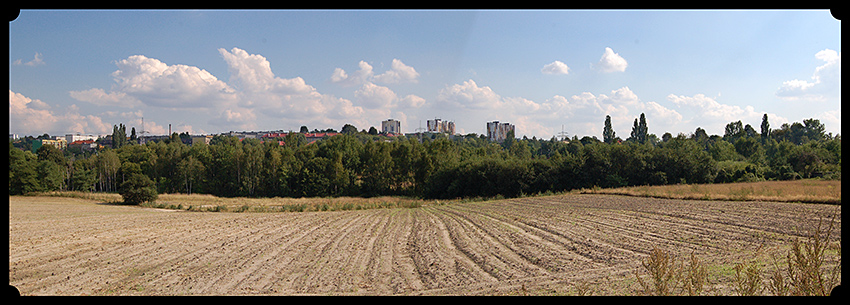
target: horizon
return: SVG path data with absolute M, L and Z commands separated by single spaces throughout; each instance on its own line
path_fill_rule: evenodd
M 402 133 L 412 133 L 431 118 L 456 122 L 457 134 L 486 134 L 486 122 L 499 121 L 515 124 L 518 138 L 551 139 L 564 130 L 570 137 L 601 137 L 605 116 L 610 114 L 617 137 L 626 138 L 636 117 L 645 112 L 650 134 L 690 134 L 698 127 L 710 134 L 723 134 L 724 125 L 738 120 L 758 128 L 763 114 L 768 114 L 771 129 L 812 118 L 820 120 L 828 133 L 841 134 L 840 60 L 840 23 L 826 10 L 623 10 L 609 11 L 587 10 L 306 10 L 108 10 L 24 10 L 10 23 L 10 135 L 111 134 L 112 126 L 122 124 L 141 132 L 142 118 L 149 134 L 164 134 L 172 124 L 173 132 L 206 135 L 240 131 L 258 131 L 336 129 L 348 123 L 364 131 L 389 118 L 401 121 Z

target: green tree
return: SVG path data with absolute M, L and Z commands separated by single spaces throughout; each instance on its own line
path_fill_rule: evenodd
M 825 126 L 819 122 L 821 121 L 811 118 L 803 121 L 804 135 L 811 141 L 821 141 L 826 139 L 825 134 Z
M 764 140 L 770 137 L 770 125 L 768 121 L 768 116 L 766 112 L 763 116 L 761 126 L 761 138 Z
M 740 137 L 744 135 L 744 128 L 742 123 L 739 119 L 739 121 L 733 122 L 728 123 L 725 128 L 724 139 L 732 143 Z
M 9 190 L 11 195 L 20 195 L 42 190 L 41 182 L 38 178 L 38 174 L 36 171 L 36 164 L 39 162 L 36 155 L 29 150 L 24 151 L 10 146 Z
M 112 142 L 112 148 L 115 149 L 119 148 L 127 144 L 126 127 L 121 122 L 118 126 L 113 125 Z
M 204 174 L 205 168 L 202 162 L 197 159 L 193 156 L 189 155 L 177 164 L 177 172 L 182 185 L 181 189 L 185 190 L 187 194 L 192 194 L 193 187 L 201 180 Z
M 74 169 L 71 178 L 71 188 L 74 190 L 86 192 L 90 192 L 95 190 L 95 186 L 97 182 L 96 169 L 91 166 L 90 163 L 92 159 L 81 159 L 75 161 L 73 164 Z
M 138 205 L 145 202 L 155 202 L 158 196 L 154 183 L 149 177 L 140 173 L 132 173 L 122 184 L 119 192 L 124 200 L 124 204 L 134 205 Z
M 647 142 L 648 136 L 648 129 L 646 121 L 645 114 L 641 113 L 640 117 L 635 119 L 632 130 L 630 136 L 629 140 L 642 144 Z
M 614 143 L 616 136 L 616 135 L 612 128 L 610 115 L 606 115 L 606 118 L 604 123 L 603 136 L 603 141 L 608 144 L 610 144 Z
M 342 127 L 341 132 L 341 133 L 350 135 L 358 132 L 356 127 L 350 124 L 346 124 Z

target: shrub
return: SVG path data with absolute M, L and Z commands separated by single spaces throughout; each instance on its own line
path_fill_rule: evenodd
M 155 202 L 158 196 L 152 180 L 145 175 L 136 173 L 135 173 L 130 176 L 130 178 L 122 183 L 119 192 L 123 199 L 125 204 L 136 205 L 146 202 Z

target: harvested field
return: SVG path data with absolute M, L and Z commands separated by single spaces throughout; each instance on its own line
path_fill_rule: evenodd
M 232 213 L 196 212 L 100 204 L 90 199 L 10 196 L 9 219 L 9 281 L 24 295 L 523 295 L 573 295 L 585 290 L 595 295 L 633 295 L 642 293 L 634 274 L 643 274 L 639 264 L 655 246 L 683 258 L 693 252 L 708 265 L 710 278 L 706 294 L 732 295 L 733 265 L 756 258 L 770 266 L 770 253 L 785 255 L 791 240 L 811 233 L 820 221 L 835 217 L 834 241 L 840 240 L 840 205 L 769 202 L 679 200 L 591 194 L 570 194 L 553 196 L 448 204 L 427 203 L 420 207 L 318 212 Z

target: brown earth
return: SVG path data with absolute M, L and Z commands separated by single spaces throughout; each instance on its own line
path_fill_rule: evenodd
M 9 282 L 24 295 L 523 295 L 575 295 L 582 286 L 594 295 L 634 295 L 643 292 L 634 277 L 642 272 L 640 262 L 655 246 L 683 258 L 693 252 L 709 266 L 710 280 L 707 294 L 732 295 L 733 264 L 758 258 L 771 263 L 770 254 L 785 254 L 792 239 L 808 234 L 822 220 L 835 216 L 834 239 L 840 239 L 840 205 L 760 202 L 693 201 L 601 195 L 571 194 L 469 203 L 429 204 L 421 207 L 328 212 L 226 213 L 179 211 L 99 204 L 90 200 L 50 197 L 10 197 L 9 218 Z

